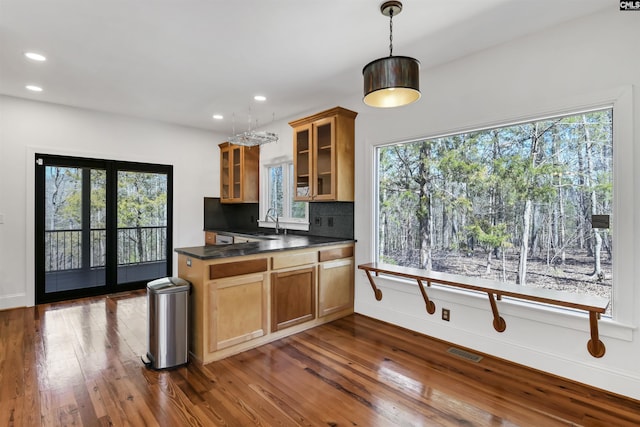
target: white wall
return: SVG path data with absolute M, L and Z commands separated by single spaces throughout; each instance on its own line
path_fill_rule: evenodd
M 355 207 L 358 264 L 374 260 L 373 181 L 373 147 L 380 144 L 476 128 L 502 122 L 611 102 L 616 103 L 614 118 L 621 127 L 616 129 L 616 204 L 613 223 L 617 226 L 615 278 L 625 295 L 616 294 L 616 321 L 600 320 L 601 338 L 606 346 L 606 354 L 600 360 L 591 356 L 586 347 L 589 336 L 588 315 L 544 312 L 504 301 L 498 304 L 507 324 L 506 332 L 498 333 L 492 327 L 492 316 L 487 297 L 435 289 L 429 291 L 437 306 L 436 314 L 428 316 L 416 285 L 378 279 L 384 295 L 382 301 L 377 302 L 363 272 L 356 272 L 356 311 L 392 323 L 482 352 L 494 355 L 618 393 L 640 399 L 640 341 L 637 334 L 640 308 L 639 276 L 640 200 L 637 194 L 640 183 L 638 144 L 640 140 L 640 57 L 637 53 L 637 42 L 640 38 L 640 24 L 637 14 L 622 12 L 612 9 L 496 47 L 434 69 L 422 70 L 421 86 L 423 98 L 416 104 L 392 110 L 375 110 L 364 106 L 354 107 L 360 113 L 357 119 L 356 188 L 357 197 Z M 441 321 L 439 313 L 443 306 L 451 310 L 451 322 Z
M 4 219 L 0 227 L 0 308 L 34 305 L 34 203 L 34 153 L 41 153 L 165 164 L 173 165 L 174 201 L 174 247 L 201 245 L 203 241 L 203 196 L 219 196 L 219 151 L 217 144 L 224 141 L 224 137 L 200 130 L 149 121 L 2 96 L 0 96 L 0 213 Z

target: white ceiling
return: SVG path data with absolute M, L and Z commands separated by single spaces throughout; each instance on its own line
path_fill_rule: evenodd
M 346 97 L 362 94 L 362 67 L 372 60 L 388 55 L 389 21 L 378 10 L 382 1 L 369 0 L 81 0 L 0 0 L 0 94 L 158 120 L 228 133 L 246 128 L 249 114 L 262 125 L 275 119 L 286 119 L 317 108 L 331 107 Z M 404 11 L 394 19 L 394 55 L 413 56 L 421 61 L 423 78 L 427 78 L 429 68 L 562 22 L 606 8 L 618 8 L 618 2 L 605 0 L 404 0 Z M 23 58 L 24 51 L 37 51 L 47 56 L 47 62 L 37 63 Z M 37 84 L 45 89 L 40 94 L 25 90 L 25 84 Z M 257 93 L 268 97 L 266 103 L 257 104 L 252 98 Z M 224 114 L 225 121 L 213 121 L 213 113 Z

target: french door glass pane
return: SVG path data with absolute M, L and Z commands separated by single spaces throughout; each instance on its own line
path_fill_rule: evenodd
M 118 285 L 138 281 L 154 279 L 166 275 L 167 265 L 167 175 L 163 174 L 127 171 L 118 171 L 117 221 L 118 227 L 117 233 L 118 257 L 117 281 Z
M 45 294 L 101 286 L 105 286 L 105 212 L 106 206 L 105 171 L 98 169 L 54 166 L 45 166 L 44 209 L 45 207 L 44 246 Z

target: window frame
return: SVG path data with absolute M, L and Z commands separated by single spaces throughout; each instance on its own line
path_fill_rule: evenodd
M 275 221 L 265 219 L 267 212 L 270 208 L 270 196 L 272 183 L 270 179 L 270 169 L 276 167 L 283 166 L 283 172 L 282 180 L 283 184 L 283 211 L 290 215 L 292 207 L 294 194 L 292 186 L 294 182 L 293 160 L 286 158 L 280 158 L 264 164 L 262 169 L 262 180 L 263 184 L 260 196 L 260 217 L 258 221 L 259 227 L 276 229 Z M 297 218 L 293 218 L 288 215 L 284 215 L 278 219 L 280 229 L 307 231 L 309 230 L 309 202 L 299 202 L 305 204 L 305 218 L 301 219 Z
M 374 260 L 378 261 L 379 247 L 378 235 L 379 225 L 379 157 L 378 150 L 383 147 L 405 142 L 442 138 L 457 134 L 473 132 L 550 118 L 609 108 L 613 109 L 613 199 L 612 203 L 613 245 L 614 258 L 612 264 L 613 277 L 612 294 L 613 311 L 611 317 L 603 318 L 602 334 L 628 341 L 632 340 L 635 295 L 634 278 L 635 253 L 634 246 L 634 203 L 638 204 L 628 194 L 634 194 L 635 185 L 633 146 L 633 87 L 623 86 L 598 93 L 580 96 L 544 111 L 536 111 L 523 115 L 490 122 L 478 123 L 441 132 L 425 133 L 419 137 L 372 143 L 370 147 L 371 171 L 371 196 L 372 212 L 371 217 L 372 253 Z M 561 321 L 565 326 L 580 330 L 584 329 L 580 323 L 581 317 L 571 310 L 506 299 L 500 312 L 556 325 Z M 436 286 L 433 290 L 435 298 L 480 308 L 486 305 L 485 300 L 473 292 Z M 379 284 L 397 289 L 416 285 L 403 279 L 383 277 Z

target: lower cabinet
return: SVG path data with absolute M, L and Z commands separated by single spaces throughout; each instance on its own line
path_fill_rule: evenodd
M 318 316 L 323 317 L 344 309 L 353 308 L 354 302 L 354 288 L 353 283 L 355 262 L 353 258 L 349 258 L 326 262 L 319 263 L 318 280 Z
M 209 283 L 208 306 L 210 310 L 209 323 L 208 351 L 212 352 L 265 335 L 267 331 L 267 312 L 266 301 L 268 278 L 267 273 L 258 273 L 217 280 Z
M 317 267 L 313 266 L 289 271 L 277 272 L 271 273 L 271 299 L 272 303 L 271 312 L 271 330 L 276 331 L 311 320 L 315 318 L 316 292 L 315 280 Z
M 178 258 L 178 276 L 192 283 L 190 326 L 190 352 L 194 359 L 205 364 L 353 313 L 354 287 L 354 246 L 345 244 L 244 256 L 203 260 L 180 254 Z

